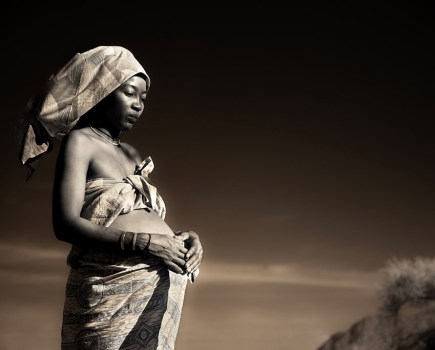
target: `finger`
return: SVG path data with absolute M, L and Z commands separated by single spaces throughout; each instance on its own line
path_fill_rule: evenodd
M 200 262 L 197 261 L 196 263 L 185 270 L 187 273 L 191 273 L 197 269 L 200 265 Z
M 184 253 L 180 251 L 177 252 L 177 257 L 181 259 L 183 259 L 183 261 L 186 261 L 186 253 Z
M 182 254 L 184 256 L 188 253 L 188 249 L 183 246 L 177 246 L 177 252 L 178 254 Z
M 197 260 L 201 261 L 202 259 L 202 249 L 193 254 L 189 259 L 186 260 L 186 264 L 190 266 Z
M 176 264 L 171 262 L 167 262 L 166 264 L 168 268 L 172 271 L 177 273 L 182 274 L 185 272 L 184 269 L 183 269 Z
M 192 257 L 196 252 L 198 248 L 196 245 L 194 245 L 190 247 L 186 254 L 186 259 L 188 259 Z
M 188 250 L 184 245 L 185 244 L 181 241 L 177 239 L 173 239 L 169 247 L 172 252 L 178 255 L 179 254 L 186 254 Z
M 175 264 L 184 270 L 185 268 L 186 261 L 184 259 L 180 258 L 177 258 L 172 260 Z
M 172 236 L 171 239 L 173 244 L 177 246 L 183 246 L 183 248 L 185 244 L 183 239 L 180 238 L 176 236 Z
M 191 265 L 192 265 L 193 262 L 199 259 L 200 261 L 202 258 L 203 257 L 199 254 L 195 254 L 190 257 L 190 258 L 186 260 L 186 264 Z
M 198 267 L 201 261 L 201 258 L 198 256 L 197 258 L 193 259 L 190 261 L 186 263 L 185 267 L 188 273 L 192 271 Z
M 190 252 L 186 253 L 187 260 L 195 258 L 195 256 L 200 256 L 202 259 L 203 251 L 202 247 L 198 246 L 200 247 L 194 247 L 194 248 L 191 254 Z
M 188 230 L 189 236 L 189 237 L 193 238 L 197 238 L 199 237 L 197 233 L 194 231 L 190 230 L 189 232 Z
M 177 233 L 174 237 L 175 237 L 180 240 L 184 241 L 188 239 L 189 238 L 189 234 L 186 232 L 181 232 Z

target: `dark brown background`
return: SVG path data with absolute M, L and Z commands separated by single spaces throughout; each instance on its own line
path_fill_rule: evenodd
M 434 80 L 434 6 L 428 2 L 381 5 L 269 8 L 260 6 L 244 8 L 151 8 L 134 1 L 95 5 L 63 4 L 52 6 L 1 3 L 2 83 L 1 103 L 3 119 L 1 184 L 2 228 L 0 248 L 1 307 L 0 349 L 58 349 L 68 244 L 56 241 L 51 230 L 50 201 L 54 162 L 59 144 L 44 158 L 33 178 L 26 183 L 14 143 L 14 126 L 30 95 L 74 54 L 101 45 L 121 45 L 131 50 L 149 73 L 152 83 L 142 120 L 123 138 L 154 159 L 156 169 L 152 176 L 168 206 L 167 222 L 176 229 L 194 229 L 201 235 L 206 251 L 198 283 L 188 287 L 177 349 L 313 349 L 334 332 L 343 329 L 377 307 L 376 290 L 381 277 L 380 270 L 391 257 L 433 256 L 435 239 L 433 106 Z

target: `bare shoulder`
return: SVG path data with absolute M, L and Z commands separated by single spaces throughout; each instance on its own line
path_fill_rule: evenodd
M 92 135 L 90 135 L 88 130 L 84 129 L 76 129 L 78 130 L 73 130 L 66 135 L 64 137 L 62 141 L 62 151 L 69 156 L 77 156 L 82 159 L 89 158 L 93 152 L 92 152 L 95 147 L 95 142 L 92 141 Z
M 87 143 L 91 142 L 92 138 L 92 133 L 91 135 L 88 128 L 83 128 L 81 129 L 75 129 L 69 132 L 64 138 L 65 142 L 73 143 L 77 143 L 77 146 L 81 146 L 85 143 Z
M 89 165 L 95 152 L 95 148 L 90 137 L 84 130 L 80 129 L 81 130 L 74 130 L 65 135 L 62 141 L 57 160 L 56 171 L 56 185 L 60 190 L 71 187 L 68 186 L 76 186 L 77 183 L 84 183 Z
M 136 163 L 140 163 L 142 160 L 140 153 L 135 147 L 127 143 L 123 142 L 122 145 L 122 146 L 127 153 L 129 157 L 135 161 Z

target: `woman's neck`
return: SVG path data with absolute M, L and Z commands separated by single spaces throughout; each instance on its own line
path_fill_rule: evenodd
M 102 132 L 109 136 L 114 140 L 119 140 L 122 133 L 123 132 L 119 130 L 114 128 L 110 128 L 109 126 L 98 125 L 98 124 L 93 128 L 97 128 Z
M 105 141 L 115 146 L 120 146 L 121 144 L 120 138 L 119 136 L 115 138 L 112 135 L 107 128 L 95 126 L 90 125 L 90 129 L 99 137 Z M 121 131 L 116 134 L 121 135 Z

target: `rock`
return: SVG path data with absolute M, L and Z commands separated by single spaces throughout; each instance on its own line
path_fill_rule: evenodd
M 414 306 L 404 305 L 401 309 L 398 314 L 388 313 L 381 313 L 374 315 L 368 316 L 357 322 L 353 325 L 345 332 L 340 332 L 333 335 L 322 345 L 317 350 L 435 350 L 435 302 L 432 301 L 418 307 Z

